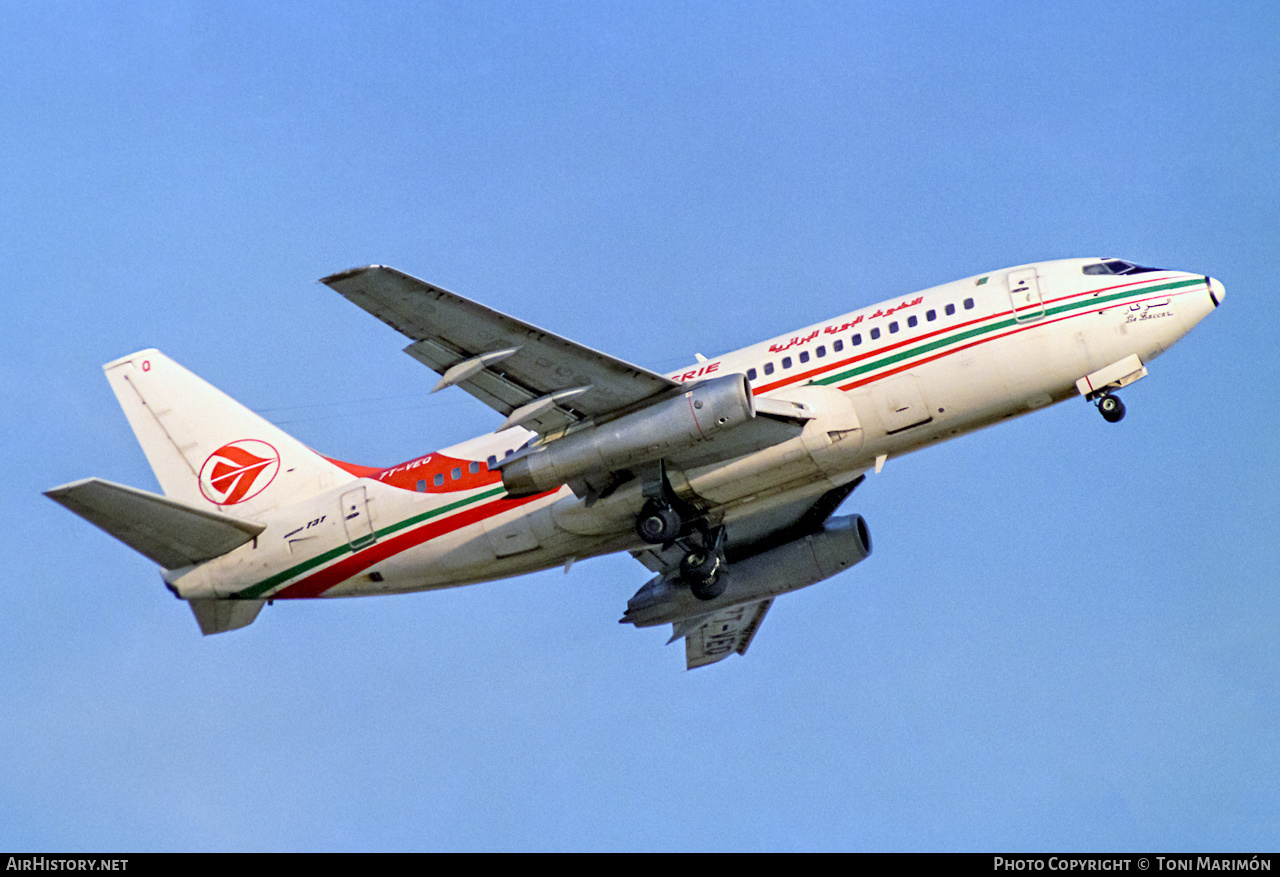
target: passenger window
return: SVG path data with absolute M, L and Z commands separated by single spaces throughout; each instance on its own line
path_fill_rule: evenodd
M 871 340 L 875 340 L 879 338 L 881 334 L 881 330 L 877 327 L 870 330 L 870 336 Z
M 926 317 L 927 321 L 934 321 L 936 318 L 936 310 L 931 309 L 926 312 Z
M 899 331 L 899 323 L 896 321 L 894 321 L 889 324 L 889 329 L 890 333 L 895 333 Z
M 834 340 L 832 347 L 834 352 L 838 352 L 842 351 L 843 347 L 843 340 Z
M 477 461 L 471 461 L 469 464 L 469 472 L 472 474 L 477 474 L 480 470 L 480 463 Z
M 419 479 L 417 482 L 416 488 L 418 492 L 425 492 L 427 488 L 426 480 Z
M 454 467 L 451 471 L 451 480 L 457 480 L 461 478 L 461 467 Z
M 970 298 L 966 298 L 963 303 L 965 309 L 972 309 L 974 306 L 974 299 Z
M 433 480 L 434 485 L 438 487 L 444 485 L 444 477 L 443 473 L 438 473 L 434 475 Z
M 819 346 L 815 351 L 817 358 L 823 358 L 826 354 L 826 350 L 825 346 Z
M 915 315 L 908 317 L 907 323 L 908 327 L 915 327 L 918 323 L 918 319 Z
M 852 336 L 851 340 L 851 344 L 855 346 L 860 345 L 862 340 L 860 333 Z
M 799 355 L 799 360 L 801 363 L 805 363 L 809 361 L 810 357 L 809 353 L 806 351 L 802 351 Z
M 496 455 L 490 455 L 487 460 L 487 464 L 490 469 L 493 469 L 497 464 L 497 459 Z
M 747 374 L 748 379 L 754 381 L 757 376 L 757 371 L 754 367 L 748 369 Z
M 505 457 L 509 457 L 513 455 L 514 453 L 514 449 L 509 449 L 505 451 Z
M 955 314 L 956 309 L 954 304 L 948 304 L 945 308 L 945 314 L 949 316 Z
M 792 365 L 792 361 L 790 357 L 784 357 L 781 362 L 782 367 L 785 369 L 789 369 Z
M 774 365 L 771 361 L 764 364 L 764 375 L 770 375 L 774 373 Z

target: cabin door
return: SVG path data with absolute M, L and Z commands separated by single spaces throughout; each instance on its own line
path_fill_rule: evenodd
M 366 488 L 362 486 L 341 494 L 341 508 L 344 527 L 348 541 L 353 551 L 359 550 L 376 542 L 367 500 Z
M 1016 321 L 1020 323 L 1031 322 L 1040 319 L 1046 314 L 1036 269 L 1032 267 L 1009 272 L 1007 279 L 1011 307 Z

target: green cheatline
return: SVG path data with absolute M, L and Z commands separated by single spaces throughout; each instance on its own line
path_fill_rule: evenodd
M 816 384 L 833 384 L 860 375 L 961 342 L 1018 325 L 1031 325 L 1031 321 L 1019 321 L 1010 318 L 960 332 L 877 359 L 862 364 L 836 374 L 812 380 Z M 1130 289 L 1108 296 L 1082 299 L 1046 309 L 1044 316 L 1048 317 L 1080 309 L 1090 309 L 1125 298 L 1195 285 L 1205 282 L 1199 279 L 1192 279 L 1137 289 Z
M 343 544 L 247 587 L 231 595 L 231 599 L 256 599 L 275 587 L 353 551 L 349 544 Z M 474 503 L 495 497 L 505 492 L 505 487 L 499 486 L 488 491 L 465 498 L 405 519 L 376 531 L 376 537 L 381 538 Z

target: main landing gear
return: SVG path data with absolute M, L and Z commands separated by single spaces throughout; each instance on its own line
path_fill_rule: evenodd
M 669 504 L 657 499 L 648 499 L 636 519 L 636 533 L 644 541 L 651 544 L 669 544 L 678 537 L 683 526 L 683 522 L 679 513 Z
M 689 585 L 694 596 L 701 600 L 711 600 L 721 595 L 727 586 L 727 580 L 721 575 L 726 562 L 723 549 L 724 527 L 718 527 L 710 531 L 702 521 L 691 522 L 688 529 L 693 530 L 684 538 L 679 537 L 687 528 L 680 514 L 672 505 L 651 498 L 645 504 L 636 520 L 636 532 L 645 542 L 666 547 L 679 546 L 683 552 L 679 564 L 679 579 Z
M 695 546 L 685 553 L 680 563 L 681 579 L 688 583 L 694 596 L 703 601 L 711 600 L 723 594 L 728 584 L 728 579 L 722 574 L 725 563 L 723 548 L 724 528 L 720 526 L 712 532 L 703 532 L 704 546 Z
M 668 480 L 665 460 L 660 460 L 648 471 L 641 472 L 642 490 L 646 500 L 635 521 L 635 530 L 640 539 L 650 544 L 670 546 L 678 537 L 683 529 L 688 512 L 692 510 L 678 499 Z
M 1104 419 L 1111 423 L 1119 422 L 1125 416 L 1126 410 L 1122 401 L 1116 396 L 1108 392 L 1100 395 L 1095 401 L 1099 411 Z
M 689 585 L 694 596 L 701 600 L 711 600 L 723 594 L 729 581 L 722 574 L 726 562 L 724 552 L 724 527 L 709 529 L 702 519 L 692 519 L 696 511 L 675 497 L 666 478 L 665 465 L 660 462 L 656 479 L 645 485 L 646 501 L 635 521 L 636 534 L 644 541 L 652 545 L 662 545 L 664 550 L 677 545 L 681 550 L 678 579 Z

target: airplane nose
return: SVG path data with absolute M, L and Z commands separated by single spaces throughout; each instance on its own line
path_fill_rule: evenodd
M 1222 303 L 1225 297 L 1225 287 L 1220 281 L 1206 276 L 1206 281 L 1211 299 L 1216 307 Z

